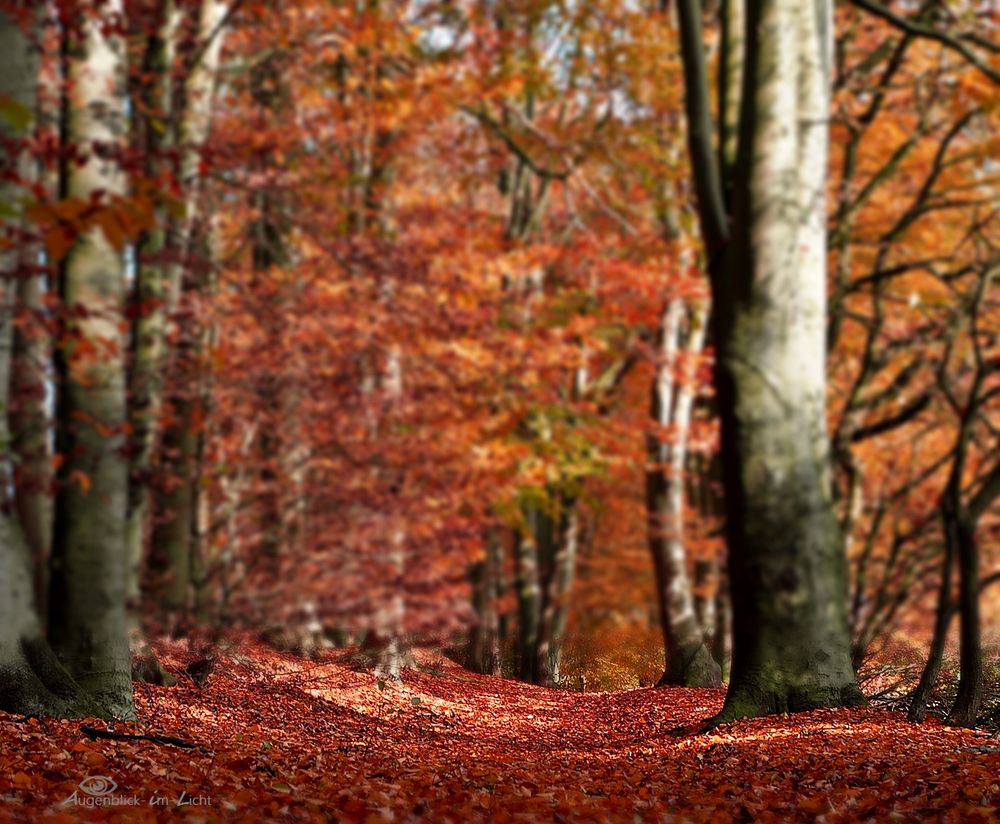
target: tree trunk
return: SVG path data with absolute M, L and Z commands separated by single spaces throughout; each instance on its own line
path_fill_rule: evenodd
M 167 348 L 168 327 L 179 302 L 186 265 L 188 269 L 199 212 L 201 148 L 210 133 L 212 105 L 223 40 L 222 24 L 229 7 L 218 0 L 202 0 L 197 25 L 197 60 L 184 79 L 181 112 L 172 111 L 175 95 L 170 80 L 174 67 L 178 14 L 174 0 L 164 0 L 160 10 L 159 28 L 150 43 L 147 57 L 148 71 L 155 79 L 145 104 L 147 112 L 147 161 L 156 164 L 172 142 L 180 145 L 176 175 L 184 196 L 184 216 L 173 223 L 165 213 L 157 217 L 168 226 L 149 233 L 142 243 L 134 295 L 140 309 L 133 324 L 129 417 L 132 430 L 128 533 L 130 568 L 129 597 L 134 610 L 138 608 L 140 575 L 151 508 L 152 459 L 161 436 L 160 425 L 169 355 Z M 174 486 L 157 501 L 157 510 L 167 518 L 154 529 L 152 538 L 161 569 L 172 581 L 165 590 L 165 608 L 173 613 L 185 609 L 189 599 L 190 579 L 191 529 L 186 526 L 194 491 Z M 194 411 L 195 399 L 174 397 L 174 419 L 183 422 L 162 436 L 164 451 L 178 462 L 166 472 L 178 477 L 189 486 L 193 481 L 193 450 L 187 416 Z M 172 134 L 168 121 L 172 117 L 178 121 L 176 135 Z M 166 251 L 173 252 L 174 262 L 163 261 Z M 155 167 L 146 171 L 155 178 Z M 178 364 L 180 371 L 191 365 Z M 175 562 L 181 566 L 168 569 Z
M 168 316 L 173 308 L 168 305 L 167 266 L 163 259 L 167 246 L 168 213 L 162 207 L 157 210 L 155 227 L 143 235 L 138 245 L 138 261 L 132 297 L 133 314 L 128 382 L 128 416 L 130 427 L 130 471 L 127 536 L 129 564 L 128 594 L 130 618 L 137 625 L 140 608 L 140 577 L 149 520 L 152 465 L 161 415 Z M 138 148 L 145 157 L 145 176 L 154 181 L 163 175 L 164 154 L 171 144 L 172 77 L 178 16 L 171 0 L 166 0 L 158 6 L 157 30 L 150 36 L 143 64 L 142 110 L 135 117 Z
M 731 652 L 732 626 L 731 603 L 728 583 L 724 573 L 721 569 L 715 599 L 715 618 L 716 624 L 712 641 L 712 654 L 714 659 L 718 663 L 723 681 L 728 682 L 731 666 Z
M 400 680 L 404 666 L 408 665 L 410 656 L 405 637 L 405 611 L 406 537 L 402 512 L 393 510 L 385 513 L 383 539 L 386 545 L 387 565 L 390 572 L 387 591 L 376 612 L 376 638 L 379 644 L 376 674 L 385 679 Z M 401 400 L 403 391 L 403 371 L 402 352 L 398 345 L 392 344 L 387 352 L 385 369 L 381 377 L 381 388 L 387 403 L 385 408 L 395 408 Z M 398 490 L 390 499 L 398 508 L 403 486 L 403 478 L 392 478 L 387 476 L 383 479 Z
M 18 521 L 31 554 L 35 589 L 35 603 L 41 617 L 47 609 L 48 564 L 51 544 L 52 512 L 51 484 L 53 479 L 51 450 L 49 443 L 49 416 L 46 409 L 47 380 L 46 365 L 51 355 L 49 337 L 40 319 L 44 311 L 45 276 L 32 271 L 37 265 L 39 250 L 35 244 L 29 244 L 25 254 L 20 255 L 23 271 L 17 283 L 17 310 L 24 322 L 14 328 L 11 398 L 9 418 L 12 450 L 15 456 L 14 483 L 17 491 L 14 503 Z
M 945 502 L 944 511 L 945 527 L 955 544 L 959 577 L 960 659 L 960 676 L 957 696 L 947 718 L 950 725 L 974 727 L 983 698 L 983 680 L 984 672 L 980 616 L 979 557 L 975 534 L 975 525 L 960 498 L 961 493 L 956 484 L 952 503 Z
M 10 512 L 20 502 L 11 499 L 11 486 L 7 483 L 0 484 L 0 710 L 14 713 L 75 716 L 100 712 L 66 673 L 44 638 L 34 603 L 32 560 L 19 520 L 25 518 L 25 512 L 18 506 L 16 518 Z M 14 314 L 19 284 L 24 304 L 24 285 L 34 280 L 26 278 L 17 283 L 24 257 L 16 250 L 23 242 L 21 217 L 17 207 L 26 194 L 20 185 L 32 182 L 35 163 L 16 141 L 28 136 L 35 112 L 38 75 L 37 49 L 40 32 L 39 14 L 25 21 L 25 29 L 7 13 L 0 11 L 0 95 L 5 109 L 0 116 L 0 136 L 4 139 L 0 165 L 6 173 L 0 180 L 0 203 L 13 209 L 0 216 L 0 409 L 10 409 L 12 373 L 11 353 L 14 346 Z M 11 478 L 11 436 L 5 411 L 0 417 L 0 477 Z M 27 522 L 47 532 L 48 518 L 31 511 Z M 25 376 L 20 375 L 18 383 L 22 389 Z M 23 358 L 23 348 L 17 354 Z
M 62 458 L 58 476 L 52 556 L 49 633 L 54 649 L 75 679 L 115 718 L 134 718 L 126 610 L 127 567 L 126 534 L 128 463 L 123 453 L 126 410 L 124 337 L 122 333 L 125 282 L 122 252 L 113 248 L 102 229 L 94 227 L 80 237 L 61 265 L 59 290 L 66 316 L 65 339 L 57 350 L 57 449 Z M 65 106 L 65 135 L 87 157 L 84 162 L 69 161 L 62 184 L 66 197 L 88 199 L 98 194 L 127 196 L 126 179 L 115 158 L 123 146 L 124 123 L 125 44 L 113 21 L 124 14 L 122 0 L 108 0 L 97 14 L 83 22 L 81 41 L 70 43 L 67 80 L 72 97 Z
M 716 585 L 715 579 L 717 575 L 715 558 L 699 558 L 694 565 L 694 587 L 693 598 L 696 621 L 702 629 L 704 642 L 707 648 L 712 649 L 717 628 L 716 611 L 716 598 L 713 590 Z
M 716 722 L 747 716 L 863 703 L 851 665 L 847 610 L 847 572 L 844 548 L 832 502 L 825 406 L 825 204 L 832 18 L 829 0 L 751 0 L 747 5 L 746 52 L 736 168 L 733 175 L 731 216 L 712 147 L 699 3 L 681 0 L 680 9 L 690 143 L 704 236 L 708 245 L 713 295 L 717 396 L 719 401 L 734 632 L 732 673 L 726 703 Z
M 44 638 L 33 603 L 30 558 L 19 524 L 9 516 L 0 513 L 0 710 L 13 713 L 67 717 L 104 714 L 104 709 L 95 705 L 67 673 Z M 0 45 L 5 43 L 4 33 L 0 31 Z M 0 29 L 5 25 L 0 14 Z
M 171 400 L 171 423 L 164 431 L 161 448 L 165 470 L 159 482 L 161 487 L 156 499 L 156 516 L 152 534 L 151 564 L 157 576 L 156 587 L 159 597 L 159 606 L 176 631 L 188 622 L 192 591 L 192 527 L 195 515 L 194 475 L 198 438 L 194 423 L 199 399 L 188 395 L 190 387 L 186 381 L 178 381 L 183 384 Z M 189 376 L 193 370 L 192 363 L 179 364 L 183 375 Z M 178 359 L 186 361 L 191 357 L 191 353 L 181 352 Z
M 569 595 L 574 581 L 579 542 L 579 515 L 575 501 L 563 495 L 561 501 L 562 508 L 555 552 L 544 594 L 544 604 L 541 612 L 534 674 L 536 683 L 553 688 L 560 683 L 560 665 L 563 639 L 568 615 Z
M 470 636 L 467 664 L 473 670 L 482 674 L 499 675 L 501 670 L 501 654 L 497 603 L 502 559 L 502 549 L 498 535 L 492 529 L 487 536 L 484 559 L 475 565 L 472 572 L 473 586 L 473 604 L 477 617 L 477 622 Z
M 706 645 L 704 629 L 697 619 L 688 571 L 684 532 L 684 504 L 686 444 L 694 397 L 693 377 L 689 362 L 678 373 L 677 359 L 683 334 L 682 321 L 686 309 L 680 299 L 673 299 L 667 308 L 661 332 L 662 358 L 658 365 L 651 393 L 651 411 L 654 422 L 662 429 L 672 427 L 671 442 L 663 442 L 662 435 L 651 435 L 648 444 L 650 466 L 646 473 L 646 497 L 648 541 L 653 559 L 661 624 L 667 666 L 657 685 L 674 684 L 703 687 L 721 686 L 721 674 Z M 694 357 L 700 354 L 705 335 L 706 314 L 703 309 L 694 311 L 691 316 L 684 355 Z
M 518 679 L 528 683 L 534 683 L 542 603 L 542 594 L 539 565 L 539 548 L 537 544 L 537 530 L 534 523 L 541 515 L 537 510 L 528 509 L 528 535 L 523 535 L 519 530 L 515 532 L 514 543 L 518 613 L 517 641 Z
M 926 705 L 930 694 L 936 685 L 943 660 L 948 631 L 954 611 L 952 605 L 952 581 L 955 552 L 952 535 L 946 534 L 945 556 L 943 560 L 934 628 L 927 660 L 921 674 L 917 687 L 911 697 L 908 712 L 908 719 L 913 722 L 922 722 L 926 716 Z

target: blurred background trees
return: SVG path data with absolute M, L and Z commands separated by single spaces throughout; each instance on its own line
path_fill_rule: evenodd
M 343 644 L 382 677 L 405 677 L 410 644 L 444 644 L 472 668 L 553 686 L 605 690 L 661 682 L 715 685 L 729 669 L 729 579 L 745 577 L 726 560 L 719 403 L 712 381 L 719 343 L 708 279 L 716 242 L 698 216 L 706 194 L 689 161 L 679 11 L 673 4 L 531 0 L 462 3 L 305 0 L 279 8 L 253 0 L 61 0 L 43 4 L 1 0 L 4 87 L 0 88 L 4 301 L 0 398 L 5 398 L 1 632 L 2 704 L 79 710 L 78 685 L 120 717 L 128 714 L 128 645 L 137 676 L 169 681 L 143 642 L 146 636 L 252 631 L 305 652 Z M 995 18 L 974 3 L 876 4 L 866 1 L 837 7 L 832 50 L 827 242 L 826 417 L 831 437 L 833 508 L 848 553 L 850 661 L 869 695 L 914 689 L 913 714 L 956 687 L 953 721 L 971 724 L 997 687 L 998 212 Z M 739 201 L 737 159 L 742 3 L 683 4 L 698 19 L 715 130 L 705 137 L 726 208 Z

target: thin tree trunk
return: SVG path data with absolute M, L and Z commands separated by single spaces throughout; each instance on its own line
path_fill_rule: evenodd
M 199 399 L 188 395 L 189 386 L 185 385 L 171 399 L 171 423 L 163 433 L 161 448 L 164 465 L 168 468 L 159 482 L 162 486 L 156 498 L 156 517 L 152 532 L 151 564 L 157 573 L 157 587 L 161 609 L 176 631 L 188 622 L 192 591 L 192 525 L 195 517 L 194 472 L 197 454 L 198 433 L 193 422 L 196 418 Z M 182 374 L 189 376 L 194 368 L 192 363 L 181 365 Z M 180 352 L 179 359 L 188 360 L 192 353 Z
M 99 227 L 82 234 L 61 265 L 59 290 L 66 316 L 66 345 L 56 349 L 57 449 L 63 460 L 59 467 L 52 552 L 49 635 L 56 652 L 79 684 L 115 718 L 134 718 L 126 607 L 127 571 L 126 534 L 128 463 L 123 452 L 126 417 L 125 341 L 121 331 L 125 286 L 123 259 Z M 87 157 L 85 162 L 68 161 L 62 186 L 65 196 L 87 200 L 98 192 L 125 197 L 128 188 L 115 151 L 123 149 L 125 125 L 125 44 L 112 21 L 125 13 L 121 0 L 109 0 L 82 24 L 82 38 L 69 45 L 67 63 L 70 95 L 64 110 L 66 138 Z
M 535 671 L 541 614 L 542 598 L 539 564 L 539 548 L 536 542 L 537 531 L 532 521 L 542 516 L 537 511 L 529 510 L 528 534 L 524 535 L 517 531 L 514 538 L 514 550 L 518 612 L 517 643 L 519 680 L 529 683 L 535 683 Z
M 173 308 L 168 305 L 168 267 L 163 259 L 168 247 L 169 212 L 162 206 L 156 210 L 156 225 L 142 236 L 138 245 L 136 275 L 131 297 L 132 311 L 131 347 L 128 376 L 128 417 L 130 428 L 129 462 L 130 468 L 126 537 L 128 560 L 127 600 L 133 679 L 161 685 L 174 685 L 177 679 L 165 670 L 147 641 L 142 621 L 141 577 L 150 520 L 150 482 L 153 475 L 153 458 L 158 439 L 167 348 L 166 335 L 167 319 Z M 145 177 L 152 182 L 162 178 L 166 154 L 175 137 L 172 126 L 174 90 L 172 82 L 179 15 L 172 0 L 162 0 L 157 7 L 156 29 L 149 37 L 143 61 L 143 77 L 140 92 L 142 107 L 133 119 L 137 146 L 145 158 Z
M 712 644 L 712 654 L 719 666 L 723 681 L 728 683 L 731 666 L 732 613 L 727 576 L 720 568 L 718 586 L 715 598 L 715 616 L 716 624 Z
M 472 572 L 473 586 L 473 604 L 477 617 L 477 622 L 470 636 L 468 658 L 468 667 L 481 674 L 500 675 L 501 658 L 499 616 L 497 606 L 502 548 L 496 530 L 490 530 L 486 540 L 484 559 L 475 565 Z
M 911 697 L 908 712 L 908 720 L 915 722 L 922 722 L 926 716 L 926 704 L 931 692 L 936 685 L 941 669 L 948 631 L 954 611 L 952 604 L 952 586 L 954 561 L 956 548 L 954 542 L 955 536 L 946 532 L 945 556 L 943 561 L 933 633 L 927 659 L 917 686 Z
M 128 534 L 130 566 L 129 595 L 133 610 L 138 610 L 140 573 L 152 507 L 150 483 L 153 473 L 152 460 L 160 438 L 167 461 L 165 473 L 189 488 L 193 480 L 194 448 L 188 418 L 198 402 L 175 395 L 172 431 L 160 433 L 164 388 L 169 359 L 167 348 L 168 326 L 176 310 L 190 256 L 200 207 L 201 150 L 210 133 L 212 106 L 224 33 L 221 26 L 229 7 L 218 0 L 203 0 L 199 8 L 197 48 L 198 59 L 186 75 L 181 96 L 171 88 L 178 14 L 173 0 L 164 0 L 160 12 L 160 27 L 150 46 L 147 61 L 156 80 L 148 99 L 147 154 L 154 164 L 173 141 L 179 145 L 177 176 L 184 195 L 184 216 L 173 223 L 164 213 L 158 216 L 168 228 L 153 230 L 142 245 L 134 297 L 140 308 L 133 326 L 129 416 L 132 429 Z M 169 580 L 164 595 L 166 609 L 177 616 L 187 608 L 190 587 L 191 549 L 190 509 L 194 506 L 192 489 L 173 486 L 158 499 L 156 510 L 167 519 L 154 527 L 151 540 L 162 572 Z M 176 138 L 167 123 L 171 116 L 178 120 Z M 173 101 L 182 98 L 182 112 L 173 111 Z M 175 262 L 162 261 L 167 250 L 172 251 Z M 164 568 L 176 563 L 181 565 L 172 570 Z M 191 366 L 177 365 L 181 371 Z
M 677 364 L 684 332 L 682 323 L 686 311 L 680 299 L 673 299 L 667 308 L 661 332 L 662 351 L 651 393 L 651 411 L 654 422 L 662 429 L 672 426 L 671 440 L 665 443 L 660 435 L 650 436 L 648 446 L 650 465 L 646 474 L 646 497 L 648 541 L 653 558 L 667 666 L 658 685 L 678 684 L 703 687 L 721 686 L 721 675 L 705 643 L 705 630 L 697 619 L 688 571 L 684 531 L 685 508 L 684 504 L 686 445 L 694 399 L 693 373 L 689 362 Z M 698 308 L 691 313 L 684 354 L 687 359 L 699 356 L 705 339 L 706 311 Z
M 405 638 L 406 535 L 402 512 L 391 511 L 384 514 L 383 537 L 386 543 L 388 567 L 390 571 L 388 591 L 376 612 L 376 634 L 379 644 L 376 674 L 383 678 L 399 680 L 404 666 L 408 663 L 409 653 Z M 397 343 L 389 347 L 384 372 L 381 378 L 382 390 L 390 408 L 395 408 L 402 398 L 404 374 L 401 349 Z M 395 478 L 393 485 L 400 488 L 393 498 L 398 501 L 402 493 L 403 478 Z M 387 289 L 386 300 L 390 299 L 391 290 Z
M 555 553 L 545 591 L 539 624 L 538 643 L 535 653 L 536 659 L 534 671 L 535 683 L 551 687 L 557 686 L 560 681 L 560 666 L 563 640 L 568 614 L 570 592 L 574 581 L 579 542 L 579 515 L 575 500 L 563 496 L 558 535 L 556 539 Z
M 149 485 L 162 405 L 167 319 L 171 309 L 168 305 L 167 267 L 163 260 L 167 245 L 167 210 L 159 208 L 156 217 L 156 226 L 141 238 L 137 251 L 138 261 L 132 298 L 133 310 L 129 372 L 130 475 L 127 537 L 129 558 L 128 591 L 130 618 L 137 625 L 140 606 L 140 575 L 149 518 Z M 149 40 L 143 66 L 142 112 L 136 118 L 140 147 L 145 159 L 145 176 L 154 180 L 161 175 L 165 152 L 171 144 L 172 82 L 176 31 L 179 21 L 172 0 L 165 0 L 159 7 L 160 18 L 156 30 Z
M 694 590 L 693 594 L 694 608 L 697 623 L 702 628 L 704 642 L 707 648 L 712 649 L 717 625 L 716 614 L 716 599 L 714 590 L 717 585 L 717 564 L 715 558 L 700 558 L 695 561 L 694 568 Z
M 953 494 L 946 497 L 954 499 L 945 503 L 944 510 L 945 528 L 952 536 L 956 548 L 955 552 L 959 574 L 959 599 L 958 604 L 960 623 L 960 674 L 958 691 L 953 705 L 948 715 L 948 723 L 968 727 L 974 726 L 983 700 L 983 681 L 984 671 L 980 613 L 979 556 L 975 536 L 975 525 L 960 498 L 961 493 L 956 484 Z

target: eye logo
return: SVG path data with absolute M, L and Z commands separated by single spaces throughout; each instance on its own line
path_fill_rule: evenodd
M 106 796 L 114 792 L 117 787 L 116 781 L 106 776 L 90 776 L 85 778 L 80 782 L 79 787 L 85 794 L 95 797 L 101 797 Z

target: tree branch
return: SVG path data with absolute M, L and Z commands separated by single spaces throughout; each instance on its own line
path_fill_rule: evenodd
M 883 20 L 911 35 L 935 41 L 958 54 L 993 82 L 1000 85 L 1000 71 L 995 70 L 960 39 L 934 27 L 925 25 L 897 14 L 888 8 L 872 0 L 850 0 L 854 5 Z
M 908 422 L 921 413 L 929 405 L 931 398 L 930 393 L 924 393 L 905 406 L 897 413 L 872 424 L 859 428 L 852 433 L 851 441 L 856 443 L 894 429 Z
M 709 94 L 709 87 L 702 31 L 700 0 L 678 0 L 677 6 L 684 74 L 685 102 L 689 149 L 694 174 L 700 221 L 709 259 L 714 258 L 725 244 L 729 233 L 720 171 L 713 145 L 713 132 Z

